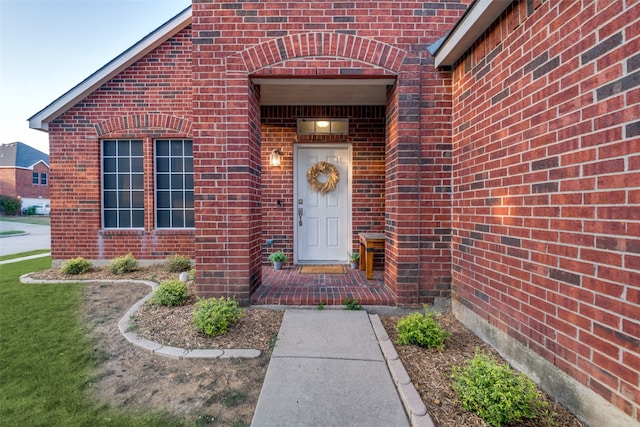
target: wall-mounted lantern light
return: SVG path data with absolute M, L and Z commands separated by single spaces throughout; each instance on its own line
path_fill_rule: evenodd
M 281 164 L 282 149 L 274 149 L 270 155 L 270 165 L 273 166 L 280 166 Z

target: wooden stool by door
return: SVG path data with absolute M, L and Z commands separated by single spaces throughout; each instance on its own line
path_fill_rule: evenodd
M 385 243 L 385 235 L 382 233 L 359 233 L 359 251 L 360 255 L 359 262 L 359 267 L 361 271 L 366 271 L 366 277 L 369 281 L 373 276 L 373 265 L 374 249 L 384 249 Z

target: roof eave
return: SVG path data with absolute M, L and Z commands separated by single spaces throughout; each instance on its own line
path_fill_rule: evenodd
M 451 32 L 446 37 L 435 53 L 435 67 L 453 66 L 473 44 L 495 21 L 513 1 L 495 0 L 476 0 L 469 8 Z
M 28 119 L 30 128 L 44 131 L 48 131 L 49 123 L 65 112 L 115 76 L 159 46 L 171 37 L 191 24 L 191 7 L 188 7 L 108 63 L 40 111 Z

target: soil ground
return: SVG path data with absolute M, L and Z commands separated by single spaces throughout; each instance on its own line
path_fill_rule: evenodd
M 124 408 L 167 411 L 184 419 L 187 425 L 241 426 L 250 424 L 282 318 L 283 312 L 253 308 L 244 310 L 244 317 L 223 337 L 209 338 L 197 334 L 190 325 L 195 296 L 184 306 L 172 308 L 145 305 L 136 315 L 132 324 L 139 335 L 165 344 L 186 348 L 256 348 L 263 352 L 258 359 L 189 359 L 177 360 L 155 355 L 128 343 L 118 331 L 117 322 L 134 303 L 150 292 L 149 286 L 132 283 L 89 283 L 84 290 L 83 319 L 92 337 L 95 351 L 100 357 L 91 390 L 97 399 Z M 449 313 L 438 318 L 439 323 L 451 334 L 444 351 L 428 350 L 413 346 L 396 346 L 397 352 L 437 426 L 487 426 L 482 420 L 465 410 L 455 398 L 449 378 L 452 364 L 460 365 L 475 354 L 477 347 L 499 358 L 496 352 L 467 330 Z M 151 279 L 158 282 L 175 278 L 175 273 L 168 274 L 159 266 L 152 266 L 121 276 L 114 276 L 99 268 L 80 276 L 64 276 L 57 269 L 33 274 L 32 278 L 51 279 L 76 279 L 85 280 L 109 278 L 126 279 Z M 557 403 L 550 401 L 550 411 L 555 412 L 555 425 L 559 427 L 577 427 L 581 425 L 573 415 Z M 382 321 L 391 339 L 395 341 L 397 317 L 382 317 Z M 546 424 L 526 423 L 520 426 L 541 426 Z

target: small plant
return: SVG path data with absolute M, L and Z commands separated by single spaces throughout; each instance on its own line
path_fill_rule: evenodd
M 398 320 L 397 325 L 398 336 L 397 343 L 401 345 L 415 344 L 422 347 L 431 348 L 436 348 L 443 351 L 445 341 L 449 335 L 446 331 L 442 329 L 436 320 L 433 312 L 425 312 L 424 314 L 418 313 L 412 313 Z
M 175 254 L 167 259 L 164 264 L 165 269 L 170 272 L 177 272 L 177 273 L 189 271 L 191 268 L 191 259 L 186 256 Z
M 75 275 L 82 274 L 90 270 L 91 266 L 92 266 L 91 261 L 87 260 L 82 257 L 76 257 L 78 258 L 71 259 L 64 262 L 61 267 L 61 272 L 64 274 Z
M 281 251 L 277 251 L 275 252 L 270 254 L 268 259 L 272 262 L 283 262 L 283 263 L 288 261 L 288 257 L 282 252 Z
M 499 427 L 505 424 L 517 423 L 523 419 L 535 419 L 539 416 L 550 416 L 545 409 L 548 404 L 537 390 L 535 384 L 523 374 L 514 372 L 507 364 L 499 364 L 487 355 L 476 349 L 476 354 L 474 358 L 467 361 L 464 366 L 452 366 L 452 386 L 465 409 L 475 413 L 492 426 Z
M 345 298 L 344 302 L 345 308 L 345 310 L 361 310 L 364 308 L 363 307 L 359 302 L 357 298 L 353 299 L 349 298 Z
M 349 257 L 351 262 L 354 263 L 359 261 L 360 257 L 360 253 L 358 252 L 351 252 L 353 253 L 349 253 Z
M 196 302 L 196 309 L 193 314 L 193 323 L 198 331 L 208 336 L 214 337 L 226 333 L 230 325 L 236 322 L 241 317 L 242 312 L 238 305 L 238 302 L 234 299 L 226 297 L 203 299 Z
M 191 268 L 193 269 L 189 270 L 188 276 L 189 280 L 194 281 L 196 277 L 196 270 L 195 268 Z
M 320 302 L 316 307 L 317 310 L 323 310 L 325 305 L 324 302 Z
M 179 280 L 170 280 L 168 281 L 162 282 L 156 290 L 150 301 L 152 303 L 167 306 L 169 307 L 182 305 L 188 299 L 187 291 L 187 287 L 185 283 Z
M 127 255 L 115 258 L 108 267 L 110 273 L 118 275 L 133 271 L 137 269 L 139 262 L 135 259 L 131 253 L 127 254 Z

